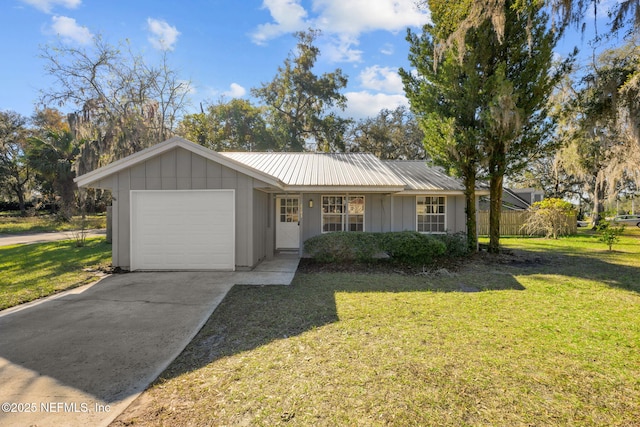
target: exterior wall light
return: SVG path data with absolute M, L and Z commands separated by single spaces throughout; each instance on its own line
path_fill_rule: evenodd
M 313 199 L 309 199 L 308 203 L 308 207 L 311 208 L 313 208 Z

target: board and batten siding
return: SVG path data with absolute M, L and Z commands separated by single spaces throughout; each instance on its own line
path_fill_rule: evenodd
M 270 212 L 270 195 L 266 193 L 257 190 L 253 190 L 254 194 L 253 223 L 253 266 L 266 257 L 272 257 L 274 253 L 273 248 L 273 239 L 268 238 L 270 234 L 274 233 L 269 220 L 274 217 L 274 213 Z
M 403 196 L 394 196 L 393 205 L 393 231 L 404 231 L 408 230 L 415 231 L 417 223 L 416 199 L 416 195 L 407 195 Z M 444 195 L 446 197 L 446 223 L 447 231 L 452 233 L 461 232 L 466 232 L 466 225 L 464 207 L 464 196 L 458 195 Z M 442 195 L 425 193 L 423 196 L 444 196 Z
M 256 206 L 266 204 L 268 199 L 260 194 L 255 188 L 267 185 L 248 176 L 181 148 L 177 148 L 123 170 L 113 176 L 111 185 L 104 185 L 113 189 L 113 209 L 118 213 L 114 216 L 113 231 L 114 236 L 113 257 L 114 266 L 130 268 L 130 190 L 175 190 L 210 189 L 235 189 L 236 199 L 236 266 L 241 267 L 251 267 L 267 255 L 265 244 L 256 244 L 258 240 L 265 236 L 265 221 L 257 221 L 258 215 L 254 212 L 265 212 L 267 206 Z
M 408 231 L 415 231 L 417 222 L 416 211 L 416 195 L 408 195 L 392 196 L 387 194 L 354 192 L 349 195 L 365 195 L 365 231 L 370 232 Z M 301 233 L 303 242 L 312 237 L 322 233 L 322 195 L 341 195 L 346 193 L 327 193 L 304 193 L 301 200 L 303 216 Z M 466 232 L 466 225 L 464 207 L 464 195 L 446 195 L 446 201 L 447 228 L 449 232 Z M 309 200 L 313 201 L 314 208 L 308 208 Z M 425 193 L 425 195 L 437 196 L 438 195 Z
M 365 194 L 365 227 L 366 231 L 377 232 L 387 232 L 391 231 L 391 198 L 389 195 L 379 194 Z
M 322 218 L 321 214 L 322 210 L 322 194 L 306 193 L 301 195 L 302 218 L 301 237 L 302 243 L 311 237 L 321 234 L 322 230 Z M 309 201 L 313 200 L 313 208 L 309 208 Z

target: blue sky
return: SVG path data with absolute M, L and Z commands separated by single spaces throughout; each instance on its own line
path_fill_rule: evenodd
M 313 27 L 322 29 L 322 37 L 316 42 L 322 53 L 317 65 L 317 73 L 341 68 L 350 79 L 345 93 L 350 100 L 347 115 L 358 117 L 374 115 L 383 107 L 392 108 L 406 103 L 396 71 L 399 66 L 407 67 L 408 45 L 404 39 L 408 25 L 419 29 L 429 18 L 428 14 L 415 8 L 413 0 L 308 0 L 216 0 L 200 1 L 126 0 L 3 0 L 0 9 L 0 37 L 3 41 L 0 52 L 4 64 L 0 69 L 0 110 L 13 110 L 25 115 L 32 114 L 40 89 L 46 89 L 52 82 L 44 73 L 44 61 L 38 57 L 41 46 L 54 43 L 58 37 L 64 43 L 79 47 L 91 45 L 91 37 L 99 34 L 112 45 L 127 38 L 135 51 L 142 51 L 150 61 L 158 60 L 162 49 L 170 50 L 170 63 L 184 79 L 191 80 L 193 87 L 192 100 L 194 112 L 200 101 L 216 101 L 222 96 L 248 98 L 250 89 L 271 80 L 296 42 L 293 32 Z
M 0 9 L 0 58 L 4 59 L 0 71 L 0 110 L 13 110 L 25 115 L 31 115 L 40 90 L 51 86 L 51 79 L 44 74 L 44 61 L 38 57 L 41 47 L 58 41 L 77 47 L 90 46 L 92 37 L 99 34 L 112 45 L 128 38 L 134 51 L 143 52 L 148 61 L 155 62 L 164 50 L 169 50 L 170 64 L 186 80 L 190 80 L 193 86 L 191 111 L 196 111 L 201 101 L 216 102 L 221 96 L 250 98 L 249 90 L 271 80 L 296 42 L 293 32 L 313 27 L 323 30 L 317 44 L 322 54 L 317 64 L 317 74 L 341 68 L 350 79 L 344 94 L 348 97 L 348 109 L 343 115 L 356 118 L 376 115 L 379 110 L 408 104 L 403 94 L 401 81 L 396 72 L 399 67 L 408 67 L 408 45 L 405 39 L 407 26 L 418 29 L 430 19 L 428 13 L 415 7 L 416 0 L 185 0 L 181 2 L 157 0 L 3 0 Z

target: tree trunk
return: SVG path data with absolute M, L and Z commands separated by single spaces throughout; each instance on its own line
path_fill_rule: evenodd
M 506 167 L 506 147 L 504 141 L 497 138 L 489 144 L 491 148 L 489 158 L 490 190 L 489 236 L 490 238 L 488 252 L 496 254 L 500 252 L 500 227 L 502 207 L 503 180 Z
M 505 139 L 498 136 L 488 142 L 489 152 L 489 162 L 490 190 L 489 236 L 490 238 L 488 252 L 496 254 L 499 253 L 500 247 L 499 243 L 500 239 L 500 227 L 502 207 L 503 180 L 507 165 L 506 156 L 507 147 Z
M 21 186 L 17 186 L 14 188 L 15 192 L 18 199 L 19 208 L 21 213 L 22 218 L 23 217 L 27 216 L 26 211 L 26 207 L 25 202 L 24 193 L 20 187 Z
M 593 229 L 596 229 L 602 219 L 601 215 L 604 211 L 605 186 L 604 183 L 597 179 L 596 180 L 593 203 L 594 203 L 593 216 Z
M 73 177 L 71 175 L 70 177 L 59 183 L 59 194 L 61 198 L 61 206 L 60 206 L 62 215 L 66 221 L 70 221 L 72 218 L 76 207 L 75 192 L 76 185 L 73 181 Z
M 21 214 L 24 218 L 26 216 L 25 191 L 25 185 L 28 179 L 21 180 L 19 171 L 16 169 L 10 172 L 15 181 L 10 186 L 11 189 L 16 196 L 18 200 L 19 207 Z
M 471 173 L 464 177 L 465 193 L 465 207 L 466 219 L 467 241 L 467 247 L 470 252 L 476 252 L 478 248 L 477 235 L 476 207 L 475 194 L 475 189 L 476 179 L 475 174 Z
M 495 173 L 491 175 L 490 182 L 490 204 L 489 227 L 489 231 L 490 239 L 488 251 L 491 253 L 499 253 L 500 229 L 500 225 L 502 205 L 503 174 L 499 173 Z

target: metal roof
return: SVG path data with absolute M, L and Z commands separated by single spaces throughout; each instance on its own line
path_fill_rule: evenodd
M 383 163 L 388 167 L 399 177 L 406 183 L 405 191 L 464 191 L 464 185 L 460 180 L 446 175 L 441 168 L 430 166 L 423 160 L 419 161 L 397 161 L 384 161 Z
M 260 152 L 221 152 L 220 154 L 275 178 L 281 181 L 286 185 L 292 187 L 312 186 L 317 187 L 369 187 L 373 188 L 392 187 L 400 192 L 405 186 L 405 182 L 394 173 L 387 165 L 371 154 L 365 153 L 300 153 Z
M 136 164 L 175 148 L 180 147 L 264 182 L 273 190 L 296 191 L 305 191 L 311 189 L 319 191 L 355 191 L 388 192 L 414 194 L 422 192 L 459 193 L 465 191 L 461 180 L 447 176 L 440 168 L 428 166 L 425 161 L 381 161 L 371 153 L 332 153 L 250 152 L 215 152 L 191 142 L 177 137 L 168 140 L 76 178 L 77 186 L 84 187 L 100 185 L 101 180 Z M 486 192 L 479 187 L 480 192 Z

